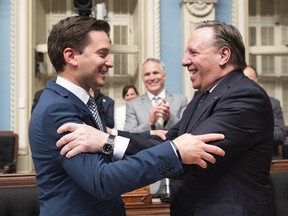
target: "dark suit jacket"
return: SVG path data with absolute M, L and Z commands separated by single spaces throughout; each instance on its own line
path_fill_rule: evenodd
M 102 114 L 103 119 L 107 127 L 112 128 L 114 128 L 114 107 L 115 101 L 111 98 L 103 94 L 99 89 L 95 88 L 94 91 L 95 99 L 97 106 Z
M 283 145 L 286 137 L 285 125 L 283 115 L 282 109 L 280 103 L 280 101 L 275 98 L 271 97 L 270 96 L 270 100 L 272 105 L 274 117 L 274 154 L 279 154 L 278 151 L 278 145 Z
M 228 74 L 215 88 L 206 99 L 199 111 L 195 111 L 199 99 L 201 94 L 197 95 L 188 105 L 181 120 L 171 129 L 167 132 L 167 138 L 172 139 L 183 133 L 202 134 L 214 132 L 225 134 L 225 140 L 210 143 L 221 147 L 226 151 L 226 155 L 222 158 L 217 157 L 217 161 L 215 165 L 209 165 L 207 169 L 202 169 L 196 165 L 185 166 L 185 174 L 179 176 L 170 181 L 171 203 L 171 216 L 254 216 L 258 215 L 265 216 L 269 216 L 273 215 L 272 197 L 269 177 L 273 140 L 273 114 L 271 104 L 267 95 L 263 89 L 256 83 L 250 80 L 240 71 L 235 71 Z M 135 150 L 139 150 L 145 146 L 145 144 L 139 145 L 138 149 L 134 146 L 141 141 L 131 133 L 131 141 L 128 147 L 127 152 L 131 153 Z M 155 142 L 152 139 L 149 144 L 154 146 Z
M 33 104 L 31 109 L 31 113 L 32 113 L 38 102 L 40 98 L 42 93 L 44 90 L 45 89 L 42 89 L 40 90 L 36 92 L 35 92 L 33 100 Z
M 57 128 L 67 122 L 84 123 L 96 127 L 96 123 L 92 115 L 85 104 L 71 92 L 53 82 L 49 81 L 39 101 L 32 114 L 29 126 L 29 140 L 36 172 L 37 185 L 40 192 L 40 209 L 41 215 L 61 216 L 65 215 L 106 216 L 121 216 L 125 215 L 125 208 L 120 195 L 164 178 L 183 171 L 182 166 L 169 142 L 141 152 L 133 157 L 127 157 L 123 160 L 112 163 L 111 157 L 103 154 L 82 153 L 70 159 L 60 155 L 60 149 L 56 147 L 56 141 L 63 136 L 56 133 Z

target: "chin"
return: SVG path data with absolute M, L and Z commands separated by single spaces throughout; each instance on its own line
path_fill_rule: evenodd
M 99 87 L 104 87 L 105 85 L 105 83 L 101 83 L 101 84 L 96 85 Z
M 96 83 L 98 87 L 101 87 L 105 86 L 106 82 L 105 83 L 105 79 L 100 79 L 102 80 L 97 80 Z

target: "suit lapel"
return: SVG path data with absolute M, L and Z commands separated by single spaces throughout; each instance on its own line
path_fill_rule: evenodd
M 191 103 L 191 107 L 189 110 L 189 118 L 186 119 L 184 124 L 185 132 L 190 132 L 193 130 L 196 123 L 207 110 L 211 106 L 216 102 L 229 90 L 231 82 L 235 82 L 235 80 L 240 79 L 244 76 L 242 72 L 238 70 L 239 71 L 232 72 L 227 75 L 223 79 L 207 97 L 203 104 L 199 110 L 197 110 L 196 111 L 198 102 L 201 96 L 201 94 L 196 95 L 192 100 L 190 103 Z M 187 109 L 185 110 L 188 110 L 188 106 Z M 185 116 L 184 113 L 183 116 Z
M 152 107 L 151 101 L 150 101 L 147 93 L 145 93 L 145 94 L 141 96 L 142 102 L 143 103 L 145 107 L 149 114 L 151 112 L 149 111 L 153 108 Z
M 208 107 L 212 105 L 212 104 L 218 97 L 217 95 L 213 94 L 213 92 L 209 94 L 203 103 L 203 104 L 200 109 L 197 110 L 197 106 L 201 97 L 201 94 L 195 105 L 194 110 L 195 110 L 187 128 L 187 131 L 192 131 L 192 129 L 195 124 L 206 111 L 208 108 Z
M 92 125 L 98 129 L 99 129 L 97 126 L 96 121 L 93 116 L 91 112 L 89 110 L 86 104 L 85 104 L 75 95 L 71 92 L 65 88 L 57 84 L 53 81 L 48 81 L 46 88 L 56 92 L 63 97 L 63 98 L 68 100 L 83 111 L 84 112 L 88 114 L 93 122 L 94 125 Z M 101 115 L 100 115 L 102 122 L 103 122 Z M 104 128 L 106 127 L 104 124 Z M 79 114 L 80 116 L 80 113 Z
M 165 92 L 165 99 L 171 107 L 173 105 L 171 105 L 173 102 L 173 95 L 170 93 L 166 91 Z
M 186 110 L 184 112 L 181 120 L 179 121 L 183 121 L 180 125 L 179 130 L 179 134 L 182 134 L 186 132 L 189 125 L 191 125 L 191 121 L 194 111 L 195 110 L 201 95 L 202 94 L 198 94 L 191 100 L 187 106 Z M 184 117 L 186 118 L 183 118 Z

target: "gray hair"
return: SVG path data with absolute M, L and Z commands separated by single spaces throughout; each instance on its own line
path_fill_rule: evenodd
M 163 62 L 159 59 L 155 58 L 148 58 L 143 62 L 142 66 L 142 70 L 143 70 L 143 66 L 148 62 L 155 62 L 159 64 L 160 64 L 161 68 L 162 69 L 164 73 L 166 73 L 165 66 Z

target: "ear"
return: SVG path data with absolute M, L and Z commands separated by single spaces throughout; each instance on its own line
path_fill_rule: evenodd
M 219 50 L 220 62 L 219 60 L 219 65 L 223 66 L 225 64 L 230 60 L 231 54 L 231 50 L 227 47 L 223 47 Z
M 67 64 L 69 64 L 73 66 L 77 66 L 78 65 L 77 60 L 75 57 L 76 56 L 78 52 L 77 53 L 74 49 L 70 48 L 66 48 L 65 50 L 64 48 L 63 55 L 65 60 Z
M 166 80 L 166 72 L 164 72 L 164 80 Z

